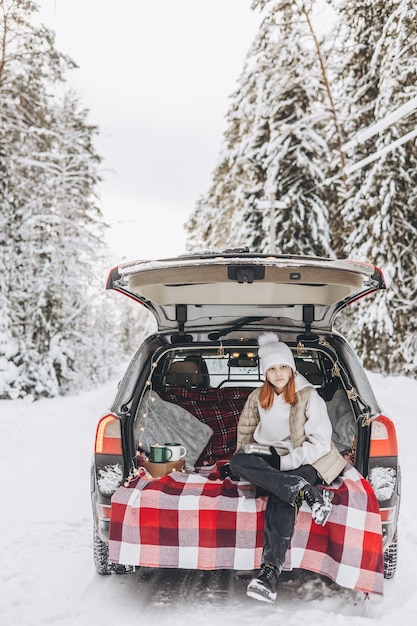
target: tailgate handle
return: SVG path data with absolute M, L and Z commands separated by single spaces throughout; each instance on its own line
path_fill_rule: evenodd
M 257 280 L 263 280 L 265 277 L 265 267 L 261 266 L 253 265 L 255 266 L 228 266 L 228 280 L 234 280 L 241 284 L 246 283 L 250 284 Z

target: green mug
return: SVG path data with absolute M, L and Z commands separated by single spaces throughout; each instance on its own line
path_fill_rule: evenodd
M 170 460 L 172 456 L 172 451 L 165 446 L 159 444 L 155 444 L 150 447 L 150 461 L 156 463 L 164 463 Z

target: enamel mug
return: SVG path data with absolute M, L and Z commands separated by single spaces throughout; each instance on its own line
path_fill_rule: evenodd
M 175 443 L 171 442 L 172 443 L 166 443 L 164 444 L 167 450 L 171 452 L 170 461 L 178 461 L 182 459 L 186 456 L 187 451 L 185 446 L 184 446 L 179 443 Z

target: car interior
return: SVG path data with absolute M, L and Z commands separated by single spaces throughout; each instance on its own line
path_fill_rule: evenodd
M 256 347 L 223 346 L 219 347 L 211 347 L 195 349 L 189 348 L 177 348 L 164 353 L 157 363 L 152 379 L 152 388 L 166 400 L 185 403 L 187 399 L 187 390 L 205 390 L 217 388 L 221 398 L 221 389 L 240 388 L 245 387 L 248 395 L 255 388 L 263 383 L 264 379 L 260 370 Z M 341 453 L 350 453 L 356 432 L 356 417 L 354 409 L 335 364 L 325 352 L 318 349 L 308 349 L 301 355 L 294 353 L 297 369 L 316 389 L 321 397 L 325 400 L 332 425 L 334 442 Z M 173 392 L 178 388 L 182 389 L 181 395 Z M 240 416 L 236 415 L 236 424 Z

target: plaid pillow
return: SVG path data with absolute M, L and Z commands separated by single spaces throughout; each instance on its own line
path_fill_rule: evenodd
M 195 416 L 202 422 L 210 426 L 214 432 L 205 449 L 195 465 L 212 464 L 220 460 L 227 460 L 232 456 L 236 448 L 237 430 L 238 421 L 244 405 L 249 394 L 254 389 L 246 387 L 231 387 L 199 389 L 175 387 L 157 391 L 164 400 L 179 405 Z

